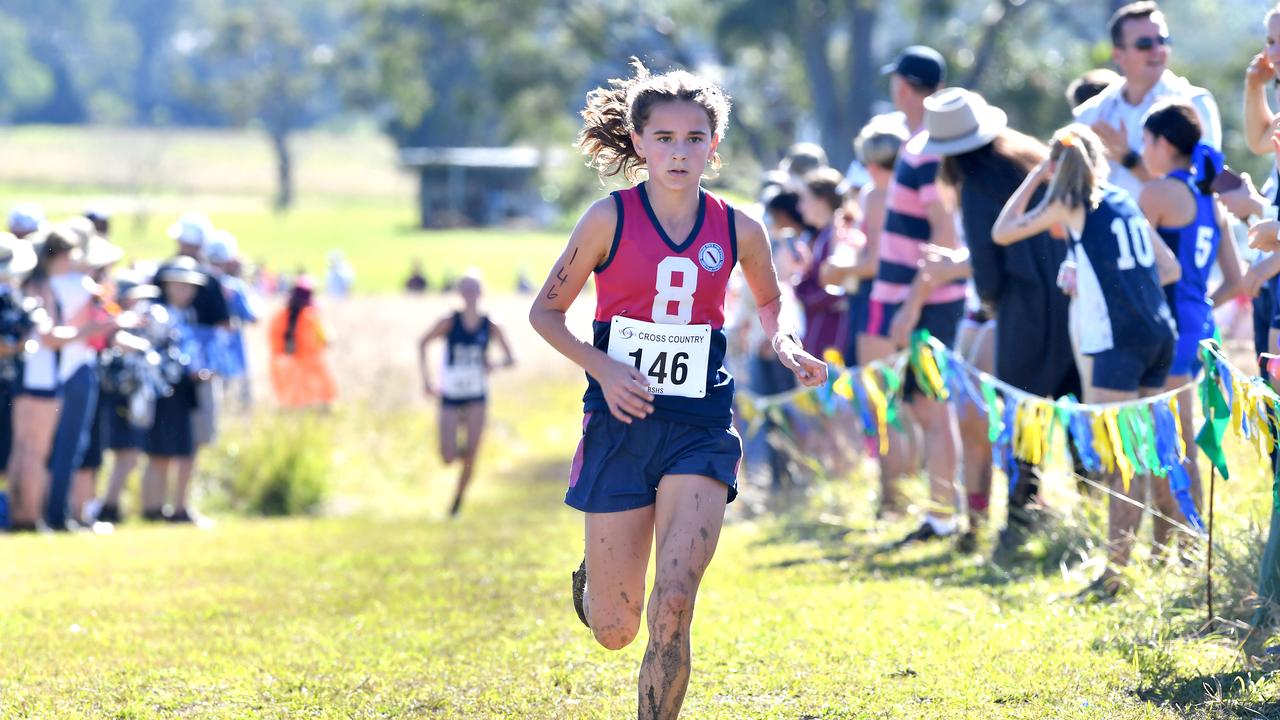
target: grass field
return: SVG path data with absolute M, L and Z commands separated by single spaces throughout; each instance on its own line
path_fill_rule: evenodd
M 333 358 L 346 400 L 324 423 L 334 444 L 321 449 L 332 469 L 332 493 L 324 519 L 253 520 L 224 514 L 211 532 L 126 525 L 110 536 L 0 537 L 5 559 L 0 571 L 0 717 L 236 718 L 271 717 L 623 718 L 634 715 L 634 683 L 645 636 L 618 654 L 601 650 L 573 615 L 567 577 L 581 556 L 581 518 L 559 502 L 578 427 L 579 375 L 540 345 L 520 319 L 526 299 L 493 298 L 491 308 L 513 334 L 522 365 L 495 380 L 494 416 L 476 488 L 458 521 L 443 518 L 454 476 L 434 459 L 434 415 L 414 390 L 412 336 L 447 308 L 437 299 L 365 298 L 325 307 L 338 339 Z M 737 503 L 700 596 L 695 626 L 695 672 L 685 718 L 1246 718 L 1280 714 L 1275 676 L 1245 664 L 1229 637 L 1194 633 L 1202 614 L 1192 574 L 1138 564 L 1135 593 L 1113 605 L 1086 605 L 1071 599 L 1093 570 L 1028 564 L 1005 576 L 975 556 L 953 556 L 944 545 L 890 553 L 882 545 L 906 527 L 875 524 L 867 501 L 873 482 L 864 471 L 849 481 L 824 483 L 783 509 L 756 516 L 753 502 Z M 1229 558 L 1248 554 L 1242 521 L 1267 505 L 1265 480 L 1245 472 L 1219 491 L 1219 613 L 1232 617 L 1249 581 Z M 233 423 L 205 469 L 217 473 L 262 429 L 297 420 L 264 410 L 255 424 Z M 1101 503 L 1076 497 L 1078 512 Z

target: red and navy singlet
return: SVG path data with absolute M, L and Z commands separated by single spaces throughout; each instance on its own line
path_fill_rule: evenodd
M 690 235 L 678 242 L 669 237 L 656 217 L 643 184 L 612 193 L 618 217 L 614 238 L 608 257 L 595 271 L 597 306 L 593 324 L 594 346 L 607 353 L 612 319 L 617 315 L 652 323 L 678 325 L 709 325 L 711 329 L 706 396 L 698 398 L 655 395 L 653 418 L 705 427 L 731 427 L 734 379 L 723 366 L 727 342 L 723 328 L 726 289 L 738 255 L 733 208 L 723 200 L 701 189 L 697 217 Z M 583 400 L 585 412 L 609 411 L 599 383 L 588 375 L 588 387 Z

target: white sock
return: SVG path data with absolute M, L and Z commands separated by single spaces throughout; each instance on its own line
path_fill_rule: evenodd
M 955 518 L 951 517 L 944 520 L 931 515 L 927 515 L 926 521 L 938 535 L 948 535 L 954 533 L 957 527 L 957 522 Z

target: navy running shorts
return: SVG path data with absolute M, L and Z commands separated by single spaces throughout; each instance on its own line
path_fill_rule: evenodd
M 1142 347 L 1116 348 L 1093 354 L 1092 382 L 1094 387 L 1123 392 L 1134 392 L 1140 388 L 1159 389 L 1163 387 L 1171 369 L 1174 357 L 1174 338 L 1170 337 L 1163 342 Z
M 695 426 L 650 417 L 627 424 L 620 422 L 607 411 L 587 412 L 583 422 L 583 435 L 573 461 L 565 503 L 580 511 L 594 513 L 619 512 L 648 506 L 655 503 L 659 484 L 663 477 L 671 475 L 695 475 L 709 477 L 728 486 L 728 503 L 737 496 L 736 480 L 743 452 L 740 438 L 734 429 Z

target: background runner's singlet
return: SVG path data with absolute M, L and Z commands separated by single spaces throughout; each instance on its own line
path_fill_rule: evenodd
M 608 257 L 595 271 L 597 306 L 593 324 L 594 346 L 607 353 L 612 319 L 616 316 L 665 325 L 709 325 L 711 329 L 705 398 L 654 395 L 654 418 L 707 427 L 730 427 L 732 418 L 733 378 L 723 366 L 727 342 L 723 329 L 725 296 L 729 278 L 738 257 L 732 206 L 702 189 L 695 223 L 687 238 L 670 238 L 657 220 L 643 184 L 612 193 L 619 219 Z M 584 412 L 609 411 L 600 386 L 590 375 L 584 399 Z M 670 373 L 670 365 L 657 365 L 659 358 L 643 357 L 641 370 L 654 377 L 656 373 Z
M 488 316 L 481 316 L 479 326 L 474 330 L 468 330 L 465 326 L 462 312 L 455 312 L 450 329 L 446 337 L 446 351 L 441 386 L 442 401 L 446 404 L 460 404 L 485 400 L 487 383 L 486 355 L 491 333 L 491 324 Z
M 1148 231 L 1148 223 L 1131 196 L 1121 189 L 1103 183 L 1100 189 L 1102 197 L 1098 207 L 1088 211 L 1081 236 L 1071 239 L 1077 266 L 1077 302 L 1081 304 L 1081 353 L 1093 354 L 1119 347 L 1142 347 L 1158 344 L 1167 340 L 1173 332 L 1173 322 L 1156 270 L 1154 239 Z

